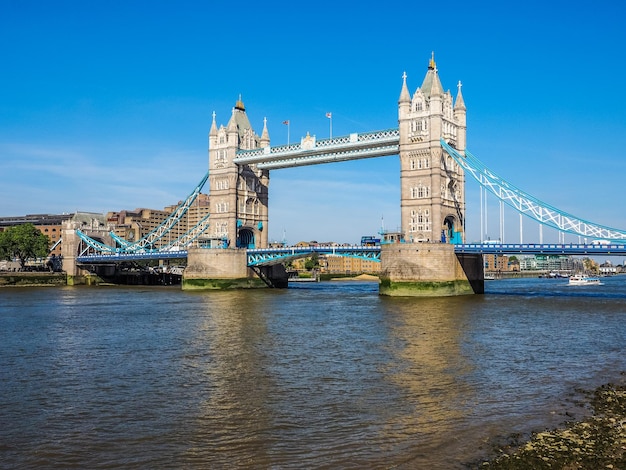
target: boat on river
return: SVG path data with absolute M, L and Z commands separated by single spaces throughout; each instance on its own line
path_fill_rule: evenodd
M 601 285 L 600 279 L 597 277 L 591 277 L 586 275 L 578 274 L 576 275 L 572 275 L 569 279 L 568 284 L 576 286 L 591 285 Z

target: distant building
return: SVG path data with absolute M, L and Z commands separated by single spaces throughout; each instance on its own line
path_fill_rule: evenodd
M 610 261 L 607 260 L 599 266 L 599 273 L 602 275 L 613 275 L 618 273 L 622 271 L 621 270 L 617 268 L 619 267 L 613 265 Z
M 523 271 L 533 270 L 550 271 L 570 271 L 574 270 L 575 262 L 571 256 L 565 255 L 549 255 L 539 254 L 535 255 L 519 256 L 520 268 Z
M 0 231 L 4 231 L 7 228 L 28 223 L 32 224 L 43 234 L 49 237 L 51 250 L 50 255 L 61 256 L 61 242 L 63 225 L 69 222 L 75 222 L 78 228 L 85 227 L 92 228 L 105 226 L 105 218 L 103 214 L 87 212 L 74 212 L 76 213 L 54 214 L 32 214 L 23 216 L 5 217 L 0 217 Z
M 183 233 L 194 227 L 206 216 L 210 213 L 210 198 L 208 194 L 200 193 L 196 198 L 186 213 L 181 219 L 180 223 L 180 228 L 184 228 Z M 177 205 L 165 206 L 164 211 L 172 214 L 182 202 L 181 200 Z
M 329 273 L 341 274 L 380 273 L 380 262 L 358 258 L 335 255 L 321 255 L 320 258 L 324 256 L 326 263 L 325 271 Z
M 515 260 L 512 261 L 509 256 L 505 255 L 489 254 L 484 254 L 484 264 L 486 272 L 511 272 L 520 270 L 520 265 L 519 261 Z

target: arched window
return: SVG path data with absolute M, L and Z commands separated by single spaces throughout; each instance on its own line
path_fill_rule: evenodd
M 410 216 L 409 231 L 414 233 L 417 229 L 417 214 L 415 210 L 411 210 Z

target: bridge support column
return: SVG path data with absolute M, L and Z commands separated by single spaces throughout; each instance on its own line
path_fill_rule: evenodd
M 103 281 L 97 274 L 90 273 L 89 270 L 82 268 L 77 264 L 76 260 L 80 243 L 80 239 L 76 233 L 76 229 L 70 224 L 63 229 L 62 236 L 63 237 L 61 254 L 62 258 L 62 268 L 66 275 L 66 281 L 68 286 L 81 285 L 97 285 Z
M 399 243 L 381 246 L 381 280 L 379 291 L 380 295 L 397 296 L 412 296 L 423 297 L 452 296 L 479 293 L 484 293 L 484 281 L 482 255 L 472 255 L 466 254 L 457 256 L 454 251 L 454 245 L 442 243 Z
M 74 229 L 72 228 L 64 228 L 62 235 L 61 255 L 62 257 L 62 268 L 66 273 L 68 277 L 74 277 L 79 275 L 78 269 L 76 263 L 76 257 L 78 248 L 79 240 Z
M 221 249 L 189 248 L 188 253 L 188 265 L 183 272 L 182 285 L 182 290 L 195 290 L 210 289 L 219 290 L 226 289 L 266 287 L 265 282 L 255 274 L 253 270 L 247 266 L 246 249 Z
M 89 285 L 93 284 L 97 284 L 97 280 L 91 276 L 89 272 L 80 268 L 77 264 L 76 259 L 80 242 L 79 238 L 76 234 L 75 228 L 71 226 L 67 226 L 63 231 L 62 236 L 62 270 L 66 273 L 67 285 L 74 285 L 85 284 Z

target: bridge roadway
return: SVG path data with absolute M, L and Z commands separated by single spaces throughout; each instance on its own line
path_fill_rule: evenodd
M 467 253 L 512 255 L 517 254 L 584 255 L 597 255 L 626 256 L 626 244 L 619 243 L 603 244 L 507 244 L 486 243 L 484 244 L 463 244 L 455 245 L 455 253 Z M 278 264 L 291 260 L 312 255 L 313 253 L 357 257 L 374 261 L 380 261 L 380 246 L 323 246 L 247 249 L 247 260 L 248 266 L 258 266 Z M 85 255 L 77 257 L 76 262 L 83 264 L 104 264 L 128 261 L 140 261 L 174 259 L 183 259 L 187 257 L 187 250 L 158 252 L 99 254 Z M 419 242 L 415 247 L 419 249 Z

